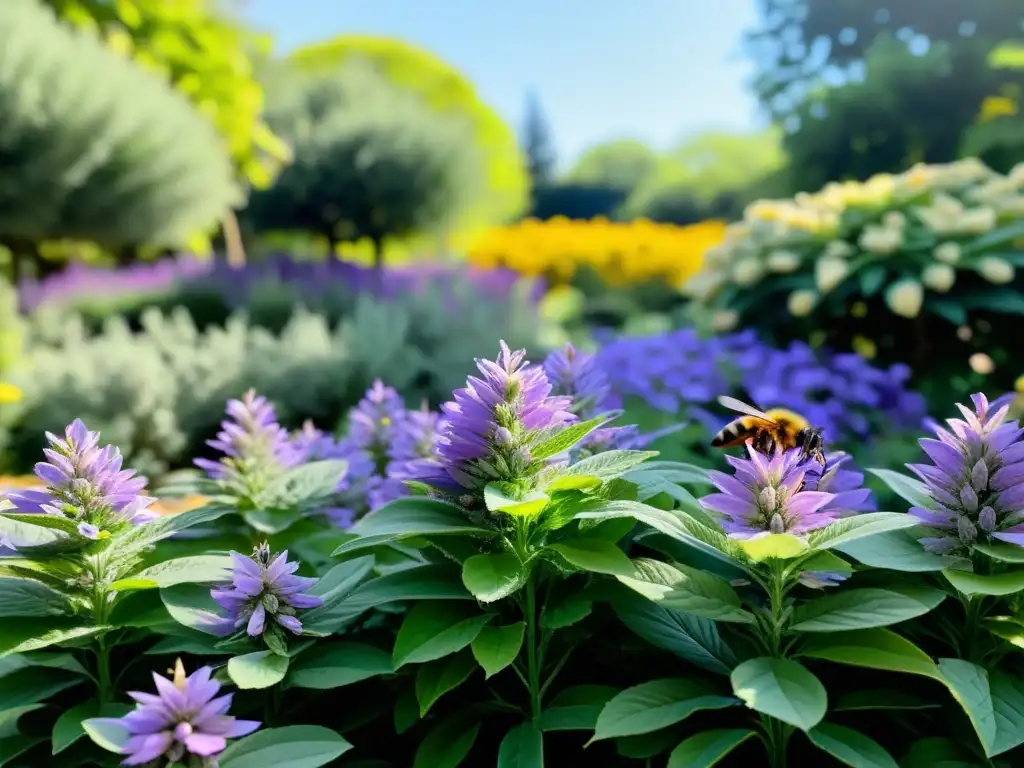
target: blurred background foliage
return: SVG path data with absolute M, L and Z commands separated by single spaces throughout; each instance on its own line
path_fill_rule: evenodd
M 331 429 L 377 376 L 403 391 L 407 402 L 442 400 L 500 337 L 538 356 L 568 341 L 596 352 L 628 414 L 646 428 L 688 424 L 656 445 L 667 456 L 712 464 L 707 435 L 725 419 L 713 404 L 719 393 L 798 408 L 826 426 L 830 441 L 856 451 L 861 465 L 909 460 L 921 417 L 949 413 L 951 399 L 980 388 L 993 395 L 1022 386 L 1021 347 L 1013 336 L 1024 315 L 1024 6 L 1012 0 L 932 0 L 927 8 L 910 0 L 756 0 L 757 21 L 740 42 L 757 75 L 750 85 L 768 120 L 762 129 L 743 132 L 706 131 L 661 148 L 620 136 L 564 162 L 539 89 L 525 92 L 521 124 L 508 122 L 457 67 L 407 41 L 371 35 L 337 35 L 278 56 L 269 36 L 247 26 L 236 4 L 214 0 L 6 0 L 0 6 L 0 271 L 0 382 L 22 394 L 0 401 L 0 472 L 30 470 L 43 432 L 80 415 L 145 471 L 158 474 L 187 463 L 215 427 L 225 399 L 253 387 L 276 400 L 288 427 L 309 419 Z

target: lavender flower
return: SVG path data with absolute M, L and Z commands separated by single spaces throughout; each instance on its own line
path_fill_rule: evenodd
M 250 390 L 242 398 L 229 400 L 225 411 L 229 418 L 221 422 L 221 430 L 214 440 L 207 441 L 208 445 L 224 455 L 217 461 L 201 458 L 194 459 L 194 463 L 214 479 L 227 481 L 237 485 L 245 492 L 254 493 L 269 478 L 301 462 L 303 455 L 292 441 L 288 433 L 277 421 L 274 406 L 265 398 Z
M 212 678 L 212 668 L 203 667 L 186 677 L 182 661 L 177 659 L 171 680 L 153 673 L 157 693 L 133 692 L 128 693 L 137 703 L 136 708 L 121 718 L 97 718 L 90 722 L 107 724 L 124 730 L 129 736 L 120 753 L 128 756 L 121 763 L 127 766 L 150 765 L 164 757 L 169 764 L 182 764 L 190 755 L 199 758 L 201 766 L 213 768 L 217 765 L 216 757 L 227 747 L 227 739 L 248 735 L 260 727 L 260 722 L 237 719 L 227 714 L 232 700 L 232 694 L 217 696 L 222 684 Z
M 811 462 L 802 460 L 800 449 L 776 453 L 771 459 L 757 452 L 748 444 L 749 460 L 727 455 L 726 459 L 736 472 L 731 476 L 721 472 L 709 472 L 710 478 L 719 491 L 701 499 L 701 505 L 720 516 L 724 530 L 733 538 L 746 539 L 769 533 L 804 534 L 827 525 L 840 516 L 839 510 L 833 507 L 834 494 L 822 491 L 803 490 L 803 484 Z
M 78 532 L 87 538 L 97 539 L 125 524 L 139 524 L 152 519 L 156 515 L 148 508 L 156 499 L 141 495 L 147 480 L 130 469 L 122 469 L 122 457 L 119 449 L 111 445 L 99 446 L 100 432 L 89 432 L 81 420 L 77 419 L 65 429 L 63 439 L 47 431 L 46 436 L 50 446 L 43 451 L 48 461 L 35 464 L 35 475 L 45 484 L 45 488 L 13 491 L 7 495 L 19 513 L 40 513 L 62 516 L 78 522 Z
M 551 395 L 552 387 L 542 367 L 528 365 L 524 350 L 512 351 L 502 340 L 497 362 L 477 359 L 476 364 L 482 378 L 469 376 L 466 387 L 454 391 L 452 400 L 441 407 L 447 421 L 438 440 L 437 453 L 451 479 L 462 488 L 476 490 L 495 480 L 509 481 L 520 479 L 531 463 L 530 446 L 536 436 L 548 430 L 574 422 L 577 418 L 570 412 L 571 398 Z
M 920 540 L 929 551 L 966 553 L 976 543 L 995 539 L 1024 547 L 1024 432 L 1016 421 L 1007 421 L 1008 404 L 994 409 L 982 393 L 971 395 L 974 411 L 957 403 L 963 419 L 947 419 L 948 428 L 934 427 L 938 439 L 923 439 L 918 442 L 933 463 L 907 465 L 925 484 L 932 503 L 927 507 L 912 507 L 909 512 L 924 524 L 935 529 L 938 535 Z
M 828 505 L 828 509 L 837 511 L 839 517 L 846 517 L 859 513 L 877 511 L 870 489 L 863 487 L 864 473 L 842 467 L 852 458 L 841 451 L 827 454 L 824 467 L 812 461 L 803 481 L 803 491 L 823 491 L 833 494 L 833 498 Z
M 232 551 L 231 556 L 234 565 L 231 585 L 212 590 L 211 597 L 229 613 L 214 629 L 219 634 L 226 635 L 243 628 L 250 637 L 261 637 L 268 628 L 268 618 L 295 635 L 302 634 L 302 625 L 297 615 L 298 610 L 317 607 L 323 604 L 322 598 L 305 593 L 309 588 L 317 583 L 317 579 L 294 576 L 298 563 L 288 561 L 287 550 L 272 559 L 269 546 L 265 543 L 256 547 L 251 558 Z

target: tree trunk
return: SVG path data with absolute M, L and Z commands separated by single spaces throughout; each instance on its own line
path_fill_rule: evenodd
M 379 296 L 383 293 L 385 274 L 385 269 L 384 236 L 378 235 L 370 237 L 373 247 L 373 260 L 374 282 L 376 292 Z
M 241 268 L 245 266 L 247 260 L 238 220 L 233 210 L 229 209 L 224 215 L 221 220 L 222 233 L 224 238 L 227 263 L 234 268 Z

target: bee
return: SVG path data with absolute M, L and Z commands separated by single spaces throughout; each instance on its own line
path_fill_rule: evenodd
M 803 459 L 813 459 L 824 467 L 825 462 L 822 430 L 810 425 L 805 418 L 787 409 L 777 408 L 762 411 L 734 398 L 723 396 L 718 398 L 718 402 L 726 408 L 744 414 L 727 425 L 712 439 L 711 446 L 718 448 L 726 448 L 741 444 L 752 438 L 754 450 L 770 457 L 776 448 L 784 451 L 794 448 L 802 448 Z

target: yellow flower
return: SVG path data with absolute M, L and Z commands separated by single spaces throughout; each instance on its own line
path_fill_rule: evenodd
M 818 294 L 814 291 L 805 289 L 801 289 L 790 293 L 787 303 L 788 312 L 796 317 L 805 317 L 812 312 L 818 300 Z
M 955 242 L 946 242 L 937 246 L 933 254 L 934 258 L 939 261 L 948 264 L 955 264 L 959 261 L 961 254 L 961 250 L 959 244 Z
M 825 247 L 823 254 L 826 257 L 848 257 L 856 252 L 856 248 L 844 240 L 831 240 Z
M 732 267 L 731 274 L 733 281 L 739 285 L 744 286 L 750 286 L 755 284 L 760 280 L 764 273 L 764 267 L 759 259 L 752 257 L 747 257 L 737 261 Z
M 983 375 L 989 375 L 995 370 L 995 366 L 994 362 L 990 356 L 984 353 L 979 352 L 971 355 L 968 361 L 971 368 L 974 372 Z
M 0 381 L 0 404 L 11 404 L 22 400 L 22 391 L 15 385 Z
M 849 273 L 848 263 L 844 259 L 824 257 L 817 260 L 815 267 L 815 278 L 817 287 L 820 293 L 828 293 L 845 279 Z
M 956 221 L 956 226 L 959 231 L 967 232 L 973 234 L 982 234 L 995 227 L 997 221 L 997 217 L 994 209 L 990 207 L 980 207 L 964 212 Z
M 952 267 L 946 264 L 937 263 L 929 265 L 922 271 L 922 282 L 929 288 L 937 292 L 944 293 L 951 289 L 955 281 L 956 276 L 955 271 Z
M 855 353 L 868 360 L 874 359 L 877 355 L 877 345 L 869 339 L 861 335 L 855 335 L 852 340 L 852 346 Z
M 1024 394 L 1024 375 L 1019 376 L 1014 383 L 1014 390 L 1019 393 Z
M 923 302 L 923 289 L 921 283 L 911 278 L 906 278 L 895 282 L 888 287 L 885 294 L 885 300 L 887 305 L 893 313 L 908 318 L 915 318 L 919 315 Z
M 791 251 L 779 250 L 769 253 L 766 263 L 770 271 L 777 273 L 791 273 L 798 269 L 801 260 L 799 255 Z
M 872 226 L 864 227 L 859 243 L 864 249 L 873 253 L 884 254 L 891 254 L 902 246 L 903 238 L 902 232 L 898 230 Z
M 1015 274 L 1015 269 L 1010 263 L 1000 258 L 992 256 L 988 256 L 980 260 L 977 266 L 978 271 L 985 279 L 994 284 L 1005 284 L 1013 281 Z

